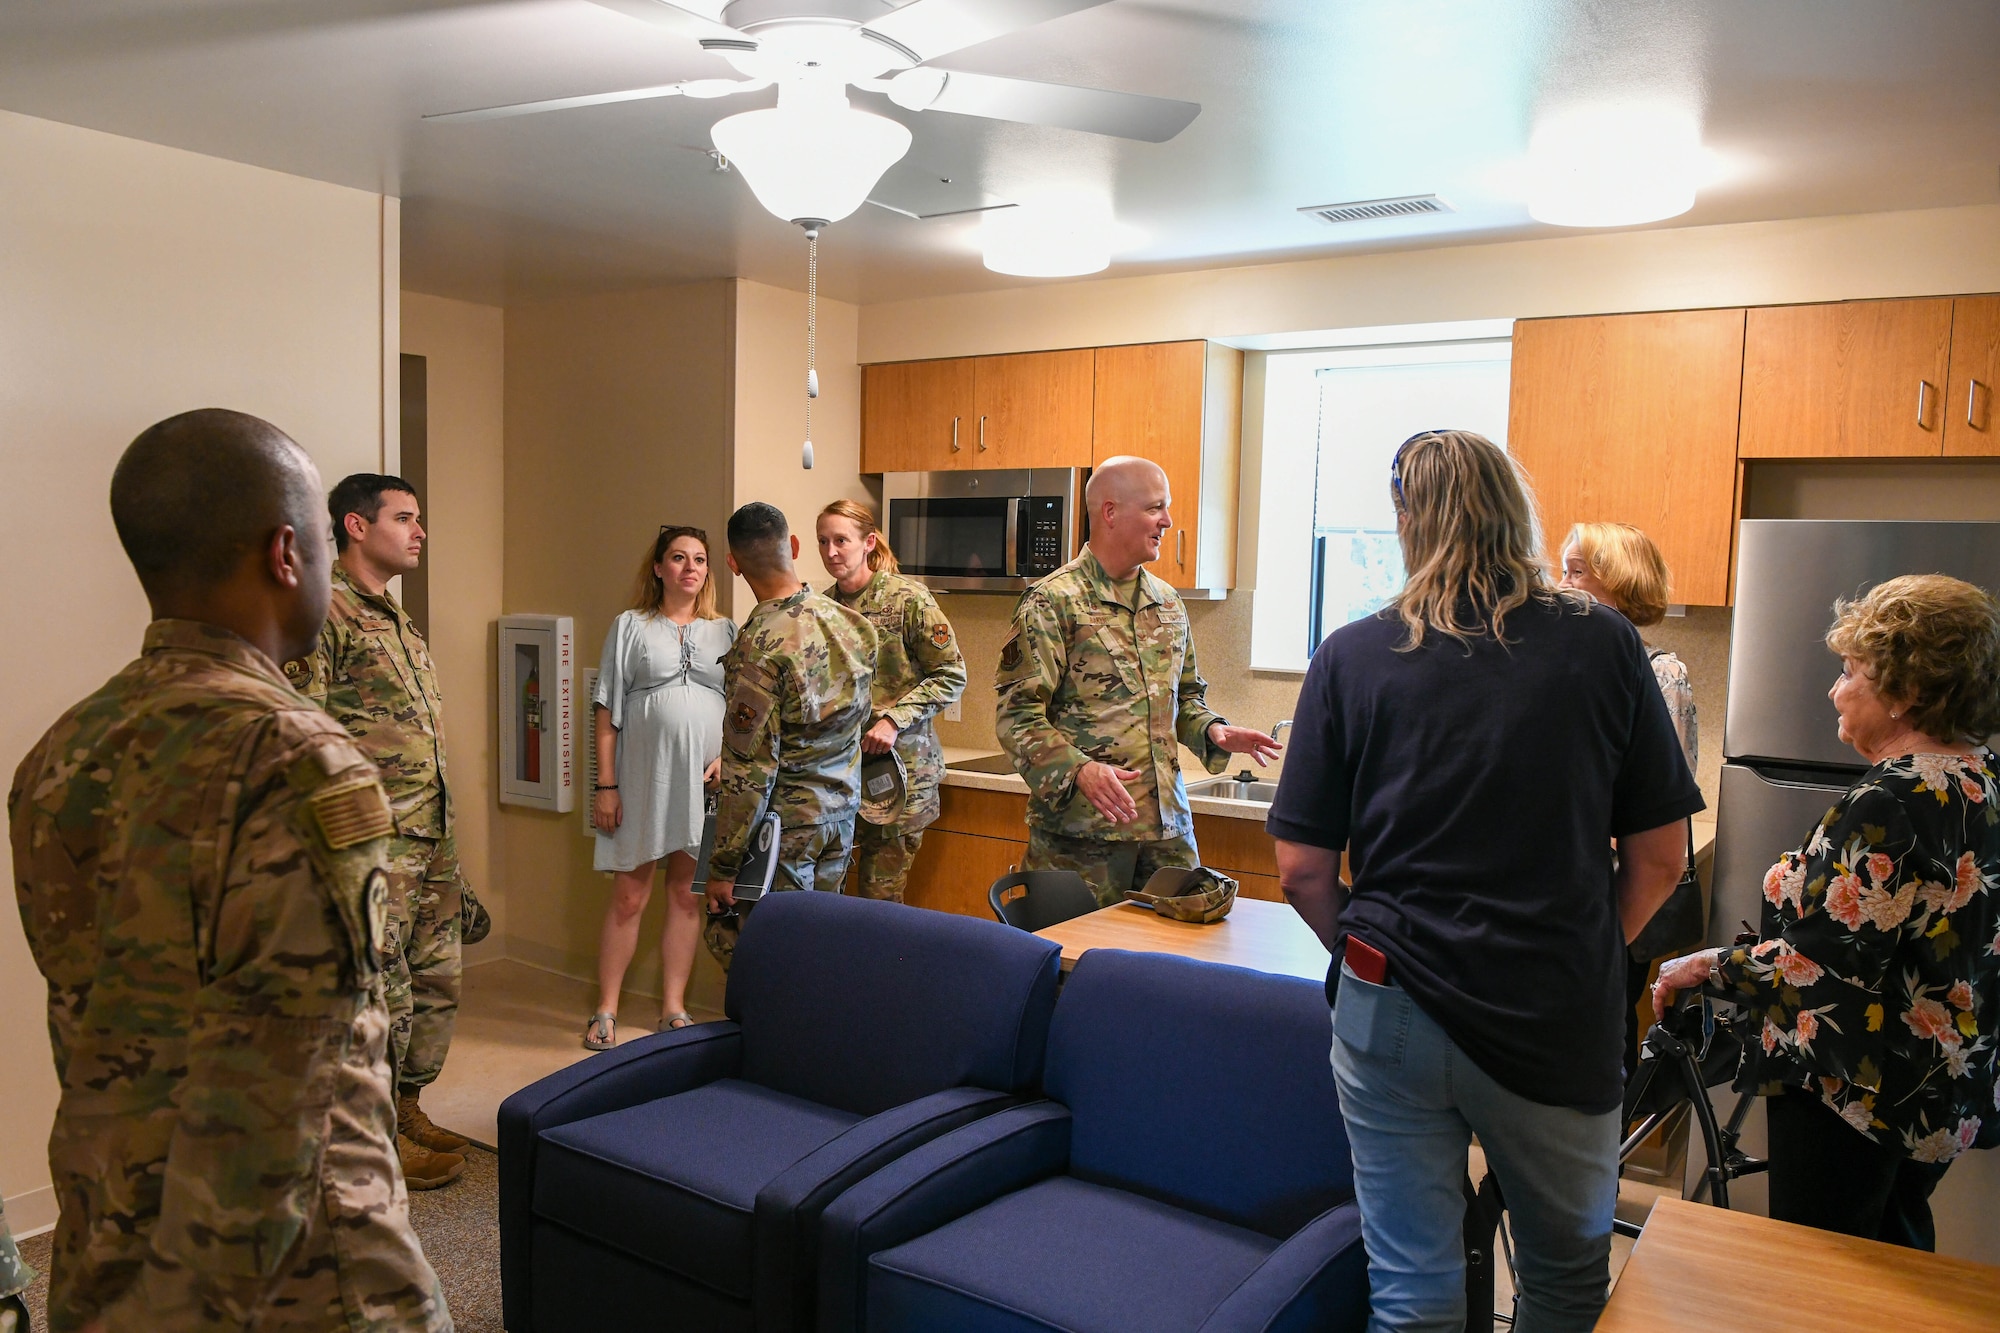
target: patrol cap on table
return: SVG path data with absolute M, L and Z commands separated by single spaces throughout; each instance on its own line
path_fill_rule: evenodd
M 1221 921 L 1230 913 L 1239 886 L 1233 878 L 1206 867 L 1191 868 L 1164 867 L 1154 872 L 1143 891 L 1128 891 L 1127 900 L 1143 903 L 1164 918 L 1199 924 L 1209 924 Z
M 907 772 L 901 755 L 893 749 L 881 754 L 865 756 L 861 768 L 861 817 L 872 824 L 888 826 L 900 818 L 905 805 L 907 786 Z

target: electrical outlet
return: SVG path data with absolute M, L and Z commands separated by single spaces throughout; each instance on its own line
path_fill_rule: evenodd
M 962 700 L 953 700 L 939 715 L 941 720 L 952 722 L 962 722 Z

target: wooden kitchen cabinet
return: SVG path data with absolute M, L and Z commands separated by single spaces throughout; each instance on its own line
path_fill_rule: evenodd
M 1089 467 L 1094 365 L 1090 349 L 870 365 L 863 368 L 862 472 L 1059 467 Z
M 1943 453 L 1947 456 L 2000 456 L 2000 414 L 1995 411 L 1993 394 L 2000 381 L 2000 295 L 1958 297 L 1954 299 L 1949 377 L 1945 398 L 1945 423 Z
M 1088 348 L 976 358 L 975 367 L 975 419 L 971 454 L 960 466 L 986 469 L 1089 467 L 1093 379 L 1092 355 Z
M 1095 405 L 1091 454 L 1092 466 L 1116 455 L 1134 454 L 1154 460 L 1167 472 L 1175 527 L 1164 536 L 1161 558 L 1147 567 L 1177 589 L 1219 591 L 1233 587 L 1240 448 L 1242 365 L 1240 352 L 1201 340 L 1098 348 L 1095 352 Z
M 1946 389 L 1954 303 L 1950 297 L 1751 308 L 1745 330 L 1739 456 L 1745 459 L 1940 456 L 1943 450 L 1947 412 Z
M 1737 469 L 1738 406 L 1745 342 L 1745 310 L 1724 309 L 1517 321 L 1514 327 L 1508 448 L 1533 481 L 1552 563 L 1568 527 L 1579 521 L 1619 521 L 1641 528 L 1659 546 L 1671 570 L 1675 603 L 1727 605 Z
M 975 408 L 975 371 L 971 358 L 867 365 L 863 369 L 861 471 L 868 472 L 941 471 L 971 464 Z

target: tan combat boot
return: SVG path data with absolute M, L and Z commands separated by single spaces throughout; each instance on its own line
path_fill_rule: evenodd
M 412 1190 L 426 1190 L 442 1187 L 457 1179 L 464 1169 L 464 1159 L 457 1154 L 434 1152 L 399 1133 L 397 1137 L 397 1150 L 407 1187 Z
M 398 1094 L 397 1104 L 398 1134 L 436 1153 L 459 1154 L 471 1143 L 469 1139 L 436 1126 L 419 1105 L 419 1093 L 408 1092 Z

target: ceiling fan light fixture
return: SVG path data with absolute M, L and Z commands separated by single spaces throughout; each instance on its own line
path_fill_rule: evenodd
M 979 230 L 984 266 L 992 271 L 1013 276 L 1053 278 L 1081 276 L 1102 271 L 1109 266 L 1115 229 L 1107 217 L 1036 207 L 1000 209 L 986 215 Z
M 1540 222 L 1569 227 L 1617 227 L 1659 221 L 1690 211 L 1706 168 L 1696 116 L 1683 109 L 1656 104 L 1625 104 L 1574 108 L 1539 124 L 1531 137 L 1528 158 L 1528 202 L 1530 215 Z
M 778 107 L 737 114 L 717 122 L 710 131 L 715 147 L 747 181 L 761 205 L 782 220 L 833 222 L 846 218 L 859 208 L 886 170 L 908 152 L 912 138 L 910 130 L 895 120 L 852 109 L 838 87 L 815 88 L 789 82 L 781 87 Z

